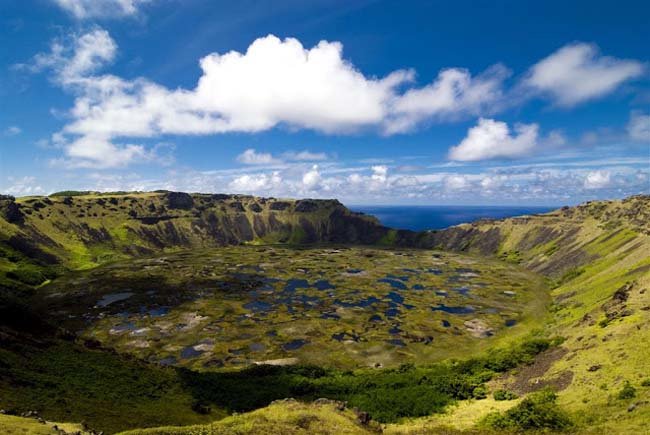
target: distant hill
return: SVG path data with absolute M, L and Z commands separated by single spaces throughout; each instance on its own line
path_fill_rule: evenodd
M 67 191 L 48 197 L 30 197 L 15 199 L 9 196 L 0 197 L 0 281 L 7 287 L 21 287 L 39 284 L 66 269 L 76 269 L 93 267 L 106 262 L 165 251 L 212 247 L 245 243 L 281 243 L 296 244 L 329 243 L 370 244 L 382 243 L 390 230 L 380 225 L 375 218 L 350 211 L 336 200 L 290 200 L 226 194 L 190 194 L 177 192 L 119 193 L 105 194 Z

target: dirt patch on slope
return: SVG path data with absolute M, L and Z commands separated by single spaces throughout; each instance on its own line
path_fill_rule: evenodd
M 544 352 L 538 355 L 535 359 L 532 364 L 522 367 L 516 374 L 505 381 L 506 388 L 520 395 L 536 391 L 546 387 L 550 387 L 557 392 L 566 389 L 571 383 L 573 379 L 573 372 L 569 371 L 563 371 L 553 378 L 547 379 L 541 379 L 553 364 L 569 352 L 567 348 L 557 347 Z

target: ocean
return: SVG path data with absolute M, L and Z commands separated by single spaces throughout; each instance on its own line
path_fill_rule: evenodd
M 407 229 L 417 231 L 432 229 L 441 229 L 462 223 L 468 223 L 485 218 L 493 218 L 497 219 L 528 214 L 534 214 L 548 212 L 559 207 L 527 206 L 392 206 L 352 205 L 347 207 L 352 210 L 375 216 L 386 226 L 398 229 Z

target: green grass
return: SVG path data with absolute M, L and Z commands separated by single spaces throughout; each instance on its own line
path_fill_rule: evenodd
M 374 419 L 383 422 L 396 421 L 404 417 L 415 417 L 443 411 L 447 404 L 472 397 L 476 389 L 497 374 L 530 360 L 538 353 L 548 348 L 553 343 L 543 339 L 532 339 L 517 346 L 501 349 L 473 359 L 432 365 L 428 367 L 405 366 L 397 369 L 346 371 L 305 366 L 281 367 L 261 366 L 235 372 L 199 373 L 184 369 L 161 368 L 102 351 L 93 351 L 65 342 L 58 342 L 44 348 L 20 345 L 18 349 L 0 350 L 0 365 L 3 369 L 0 379 L 0 406 L 13 411 L 37 410 L 48 420 L 85 422 L 94 429 L 112 432 L 129 428 L 194 423 L 217 418 L 227 412 L 245 412 L 265 406 L 275 400 L 290 397 L 308 401 L 323 397 L 345 401 L 371 414 Z M 197 404 L 213 409 L 211 416 L 193 411 Z
M 102 351 L 93 351 L 64 342 L 60 342 L 43 348 L 20 345 L 18 349 L 0 349 L 0 365 L 2 369 L 0 376 L 0 407 L 10 411 L 23 412 L 37 409 L 47 420 L 85 422 L 92 428 L 110 433 L 132 427 L 143 427 L 170 424 L 189 424 L 208 421 L 223 416 L 218 411 L 209 416 L 200 415 L 191 410 L 194 400 L 173 369 L 163 369 Z
M 344 434 L 354 435 L 376 433 L 380 430 L 376 423 L 366 427 L 359 424 L 354 413 L 350 409 L 341 410 L 337 409 L 335 404 L 306 404 L 294 401 L 282 401 L 256 411 L 245 414 L 234 415 L 208 425 L 201 425 L 186 427 L 163 427 L 146 430 L 135 430 L 123 433 L 123 435 L 223 435 L 229 434 L 266 435 L 271 433 L 292 435 L 303 434 L 329 434 L 333 435 Z
M 75 433 L 83 431 L 81 425 L 77 423 L 71 423 L 49 422 L 41 423 L 35 418 L 20 417 L 0 414 L 0 427 L 3 435 L 58 435 L 61 433 L 57 430 L 62 430 L 68 433 Z

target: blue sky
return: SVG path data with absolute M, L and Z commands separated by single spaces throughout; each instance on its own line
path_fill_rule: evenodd
M 572 204 L 590 199 L 622 197 L 650 191 L 650 3 L 642 1 L 579 1 L 565 2 L 465 1 L 446 2 L 350 1 L 222 2 L 203 0 L 5 0 L 0 9 L 0 191 L 17 195 L 44 194 L 63 189 L 114 190 L 166 189 L 207 192 L 231 192 L 284 197 L 335 197 L 354 204 Z

